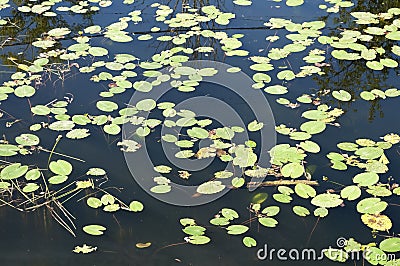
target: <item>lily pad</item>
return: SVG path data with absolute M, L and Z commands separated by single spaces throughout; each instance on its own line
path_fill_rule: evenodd
M 336 207 L 342 204 L 343 202 L 339 195 L 335 194 L 325 193 L 318 195 L 311 200 L 311 204 L 312 204 L 318 207 L 331 208 Z
M 103 235 L 106 229 L 107 228 L 101 225 L 97 225 L 93 224 L 94 225 L 87 225 L 83 227 L 83 231 L 88 234 L 91 235 L 97 236 L 99 235 Z

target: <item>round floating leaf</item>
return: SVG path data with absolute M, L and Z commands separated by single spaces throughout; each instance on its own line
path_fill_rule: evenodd
M 210 223 L 217 226 L 224 226 L 229 224 L 229 220 L 227 218 L 223 217 L 216 217 L 218 218 L 214 218 L 210 220 Z
M 250 228 L 244 225 L 231 225 L 226 228 L 228 234 L 235 235 L 239 235 L 244 233 L 248 231 L 249 229 Z
M 140 101 L 136 104 L 136 108 L 139 110 L 144 111 L 148 111 L 153 110 L 156 106 L 157 105 L 156 102 L 152 99 L 145 99 Z
M 39 190 L 39 185 L 38 185 L 35 183 L 27 183 L 22 190 L 25 193 L 30 193 L 36 191 L 38 188 Z
M 189 243 L 196 245 L 200 245 L 209 243 L 212 240 L 209 237 L 201 235 L 202 236 L 190 236 L 189 239 Z
M 337 144 L 337 147 L 342 150 L 347 151 L 356 151 L 358 149 L 358 145 L 354 143 L 348 142 L 344 142 Z
M 398 66 L 398 62 L 394 60 L 389 58 L 384 58 L 386 59 L 381 59 L 380 62 L 383 66 L 391 68 L 396 68 Z
M 274 216 L 276 216 L 280 211 L 280 207 L 278 206 L 269 206 L 267 207 L 262 210 L 262 214 L 264 214 L 271 217 Z
M 21 163 L 13 163 L 3 168 L 0 174 L 1 179 L 6 180 L 10 180 L 18 178 L 24 175 L 28 170 L 28 166 L 22 166 Z
M 378 71 L 383 69 L 384 68 L 383 64 L 377 61 L 368 61 L 367 63 L 366 61 L 366 66 L 369 68 L 373 70 L 377 70 Z
M 277 75 L 277 78 L 281 80 L 285 80 L 289 81 L 295 79 L 296 76 L 295 75 L 293 71 L 289 70 L 282 70 L 284 71 L 280 71 Z
M 154 169 L 156 171 L 160 173 L 170 173 L 172 169 L 171 167 L 164 165 L 157 165 L 159 166 L 155 166 Z
M 346 187 L 342 189 L 340 194 L 342 198 L 347 199 L 351 201 L 356 199 L 360 197 L 361 195 L 361 190 L 358 186 L 354 185 L 350 185 L 352 186 L 346 186 Z
M 253 247 L 257 246 L 257 243 L 255 239 L 251 237 L 247 236 L 245 237 L 244 237 L 242 241 L 245 246 L 250 248 Z
M 194 154 L 191 150 L 182 150 L 178 152 L 175 155 L 175 157 L 182 159 L 187 158 L 189 158 L 195 155 Z
M 12 156 L 17 154 L 20 149 L 19 147 L 14 145 L 8 144 L 0 144 L 0 156 Z
M 179 221 L 181 225 L 185 226 L 190 225 L 196 225 L 196 223 L 194 219 L 190 218 L 181 218 Z
M 280 194 L 273 194 L 273 196 L 274 200 L 275 200 L 282 203 L 290 203 L 292 201 L 292 197 L 290 195 Z
M 275 219 L 270 217 L 262 217 L 258 219 L 259 223 L 264 226 L 267 227 L 276 227 L 276 226 L 278 223 L 279 222 Z
M 245 183 L 245 179 L 243 178 L 236 177 L 232 179 L 231 183 L 233 187 L 238 188 L 242 187 Z
M 400 41 L 400 31 L 394 31 L 392 32 L 391 32 L 385 35 L 387 36 L 384 36 L 388 39 L 398 41 Z
M 262 127 L 263 129 L 264 124 L 262 122 L 258 122 L 255 120 L 251 122 L 248 125 L 248 127 L 249 131 L 253 131 L 252 132 L 260 130 Z
M 24 85 L 17 87 L 14 92 L 15 95 L 22 98 L 25 97 L 30 97 L 34 95 L 36 91 L 35 90 L 32 86 L 27 85 Z
M 302 198 L 316 197 L 316 190 L 311 186 L 306 184 L 298 183 L 300 184 L 296 184 L 295 189 L 296 194 Z
M 292 6 L 290 7 L 298 6 L 302 5 L 304 2 L 304 0 L 287 0 L 286 3 L 287 6 Z
M 309 111 L 305 111 L 302 115 L 302 117 L 312 120 L 322 120 L 328 118 L 328 113 L 320 110 L 307 110 Z
M 118 105 L 116 103 L 109 101 L 99 101 L 96 103 L 96 107 L 100 110 L 106 112 L 110 112 L 114 111 L 118 109 Z
M 62 175 L 57 175 L 50 177 L 48 180 L 49 183 L 55 185 L 61 184 L 61 183 L 65 182 L 68 178 L 68 176 Z
M 129 206 L 129 209 L 134 212 L 139 212 L 143 210 L 144 209 L 144 205 L 139 201 L 132 201 Z
M 68 138 L 73 139 L 82 139 L 88 137 L 90 134 L 88 129 L 74 129 L 70 131 L 66 134 L 67 139 Z
M 50 114 L 50 108 L 46 106 L 42 105 L 37 105 L 31 108 L 32 113 L 36 114 L 37 115 L 46 115 Z
M 221 211 L 221 214 L 226 218 L 229 220 L 232 220 L 236 218 L 239 218 L 239 215 L 235 210 L 227 208 L 223 208 Z
M 390 218 L 385 215 L 380 214 L 380 215 L 363 214 L 361 217 L 363 223 L 367 225 L 369 227 L 376 230 L 381 231 L 386 231 L 392 228 L 392 223 L 390 219 Z
M 296 163 L 292 162 L 292 163 L 287 164 L 282 167 L 281 170 L 282 175 L 285 177 L 297 178 L 303 175 L 304 171 L 304 167 L 300 163 Z
M 196 225 L 192 225 L 185 227 L 182 231 L 189 235 L 196 236 L 204 235 L 204 233 L 206 229 L 204 227 Z
M 119 210 L 120 209 L 120 205 L 115 203 L 114 204 L 110 204 L 104 207 L 103 210 L 107 212 L 115 212 Z
M 37 169 L 32 169 L 28 171 L 27 171 L 25 175 L 25 179 L 28 180 L 37 180 L 40 176 L 40 171 Z
M 324 218 L 322 217 L 326 217 L 328 214 L 328 209 L 327 209 L 323 207 L 320 207 L 314 210 L 314 216 Z
M 203 183 L 197 187 L 197 192 L 201 194 L 213 194 L 221 192 L 225 187 L 225 185 L 223 185 L 221 181 L 209 181 L 204 183 Z
M 59 160 L 50 162 L 49 167 L 49 168 L 53 173 L 57 175 L 68 176 L 72 171 L 72 165 L 67 161 L 61 159 Z
M 105 194 L 101 197 L 101 201 L 104 205 L 113 204 L 115 203 L 115 199 L 114 196 L 113 196 L 109 194 Z
M 310 211 L 306 208 L 302 206 L 294 206 L 293 209 L 293 211 L 296 215 L 304 217 L 310 214 Z
M 36 135 L 30 134 L 22 134 L 14 139 L 19 144 L 25 146 L 34 146 L 39 144 L 40 140 Z
M 110 125 L 105 125 L 103 128 L 105 133 L 112 135 L 116 135 L 120 133 L 121 129 L 120 126 L 119 126 L 115 124 L 108 124 Z
M 318 207 L 331 208 L 336 207 L 342 204 L 343 202 L 339 195 L 335 194 L 324 193 L 318 195 L 311 200 L 311 204 L 312 204 Z
M 269 86 L 264 89 L 264 91 L 270 94 L 276 95 L 285 94 L 288 92 L 287 88 L 281 85 L 271 85 L 273 86 Z
M 90 235 L 99 236 L 97 235 L 102 235 L 106 229 L 107 228 L 101 225 L 97 225 L 93 224 L 94 225 L 88 225 L 83 227 L 83 231 L 88 234 Z
M 49 129 L 57 131 L 67 131 L 72 130 L 72 129 L 75 125 L 73 121 L 58 121 L 54 122 L 49 125 Z
M 326 125 L 324 122 L 320 121 L 310 121 L 303 123 L 300 127 L 301 130 L 313 135 L 313 134 L 317 134 L 322 132 L 326 129 Z
M 98 176 L 102 176 L 106 174 L 106 171 L 104 169 L 98 168 L 90 168 L 86 173 L 86 175 Z
M 355 176 L 354 175 L 353 182 L 360 185 L 361 186 L 370 186 L 376 184 L 379 180 L 379 175 L 375 173 L 371 172 L 367 172 L 363 173 L 360 173 Z
M 162 184 L 163 185 L 158 185 L 151 188 L 150 191 L 154 193 L 159 194 L 167 193 L 171 191 L 171 187 L 170 185 Z
M 47 33 L 49 36 L 58 37 L 64 36 L 70 33 L 71 31 L 70 29 L 66 28 L 55 28 L 51 30 Z
M 208 138 L 209 134 L 208 131 L 202 128 L 198 127 L 194 127 L 192 128 L 187 130 L 187 133 L 190 137 L 194 138 L 203 139 Z
M 177 141 L 179 139 L 175 136 L 170 134 L 165 134 L 167 135 L 162 136 L 162 139 L 167 142 L 173 143 Z
M 366 198 L 358 202 L 357 207 L 357 211 L 364 214 L 366 213 L 369 214 L 377 214 L 382 212 L 387 208 L 388 204 L 380 199 L 381 198 Z
M 376 147 L 362 147 L 364 148 L 360 148 L 354 153 L 359 156 L 360 156 L 361 159 L 369 160 L 378 158 L 382 156 L 384 152 L 382 148 Z
M 382 251 L 387 252 L 395 253 L 396 252 L 400 252 L 400 238 L 396 237 L 392 237 L 384 240 L 379 244 L 379 247 Z
M 90 47 L 88 51 L 91 55 L 98 57 L 107 55 L 108 54 L 108 50 L 102 47 Z
M 92 208 L 98 208 L 102 206 L 102 204 L 101 200 L 95 197 L 89 197 L 86 201 L 87 205 Z
M 333 97 L 341 101 L 350 101 L 351 99 L 351 94 L 348 92 L 344 90 L 341 90 L 337 91 L 333 91 L 332 94 Z
M 367 101 L 371 101 L 375 99 L 376 97 L 376 95 L 368 91 L 364 91 L 360 93 L 360 97 L 365 100 Z
M 152 84 L 146 81 L 137 81 L 133 84 L 133 88 L 138 91 L 143 92 L 147 92 L 151 91 L 153 86 L 152 85 Z
M 305 141 L 300 143 L 300 147 L 304 150 L 308 152 L 314 153 L 318 153 L 320 150 L 320 146 L 316 143 L 312 141 Z

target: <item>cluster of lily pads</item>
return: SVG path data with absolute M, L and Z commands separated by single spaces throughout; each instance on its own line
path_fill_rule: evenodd
M 75 175 L 71 162 L 77 158 L 57 153 L 57 144 L 64 135 L 69 139 L 84 139 L 89 137 L 94 128 L 101 128 L 105 134 L 119 136 L 123 124 L 132 124 L 137 140 L 121 140 L 115 144 L 124 152 L 134 152 L 141 148 L 141 139 L 153 136 L 155 127 L 184 128 L 186 134 L 167 134 L 160 136 L 160 141 L 175 145 L 177 158 L 199 160 L 214 157 L 225 163 L 229 162 L 243 170 L 239 172 L 225 170 L 216 172 L 201 183 L 196 191 L 200 194 L 217 194 L 227 187 L 219 180 L 229 180 L 232 188 L 244 187 L 249 177 L 261 178 L 272 177 L 272 181 L 281 181 L 272 197 L 279 204 L 291 204 L 295 195 L 299 198 L 291 210 L 301 218 L 312 214 L 319 219 L 328 216 L 329 209 L 343 206 L 345 200 L 357 201 L 356 208 L 364 224 L 374 232 L 390 232 L 392 221 L 384 212 L 390 204 L 384 198 L 400 196 L 400 188 L 395 180 L 383 181 L 390 162 L 384 152 L 400 142 L 400 136 L 395 133 L 385 135 L 381 141 L 358 139 L 354 142 L 343 142 L 336 144 L 340 151 L 326 154 L 333 169 L 343 171 L 356 166 L 361 172 L 339 190 L 335 189 L 319 192 L 313 186 L 313 173 L 307 169 L 307 154 L 319 154 L 324 149 L 310 138 L 325 131 L 328 125 L 339 126 L 338 120 L 344 113 L 343 108 L 329 106 L 321 97 L 330 95 L 339 102 L 356 101 L 357 97 L 344 88 L 319 94 L 303 94 L 296 97 L 296 103 L 282 97 L 275 99 L 279 104 L 294 108 L 302 104 L 312 104 L 301 115 L 306 120 L 300 124 L 299 129 L 282 124 L 276 126 L 277 132 L 290 138 L 291 143 L 279 143 L 270 150 L 272 167 L 268 168 L 258 167 L 257 142 L 233 143 L 234 136 L 247 130 L 238 126 L 214 127 L 211 119 L 199 119 L 194 111 L 176 109 L 174 102 L 159 102 L 150 98 L 144 99 L 131 106 L 126 106 L 112 98 L 118 95 L 135 91 L 146 93 L 165 83 L 188 95 L 199 87 L 204 77 L 218 75 L 218 70 L 211 68 L 196 68 L 181 66 L 197 53 L 204 54 L 213 53 L 219 48 L 228 57 L 247 57 L 252 62 L 248 70 L 255 83 L 251 89 L 263 89 L 271 98 L 293 92 L 291 84 L 294 79 L 325 75 L 325 67 L 341 61 L 362 60 L 372 72 L 397 68 L 400 54 L 400 8 L 391 8 L 384 13 L 350 12 L 358 28 L 344 29 L 335 36 L 323 34 L 327 23 L 320 20 L 297 23 L 285 18 L 270 18 L 264 25 L 270 47 L 266 55 L 249 55 L 242 42 L 243 34 L 228 35 L 222 27 L 228 25 L 237 15 L 208 4 L 196 9 L 186 5 L 183 12 L 178 12 L 169 6 L 153 2 L 154 15 L 159 27 L 155 26 L 137 37 L 127 29 L 143 22 L 142 11 L 133 8 L 134 1 L 126 0 L 122 3 L 132 7 L 127 16 L 109 25 L 92 25 L 77 33 L 66 27 L 58 27 L 42 33 L 31 45 L 37 49 L 37 56 L 28 62 L 9 57 L 9 61 L 18 69 L 0 86 L 0 101 L 5 101 L 13 96 L 29 99 L 41 91 L 46 75 L 62 78 L 64 74 L 78 70 L 83 76 L 91 72 L 90 81 L 104 86 L 95 105 L 99 113 L 72 113 L 73 100 L 68 98 L 41 103 L 32 102 L 30 109 L 35 121 L 13 140 L 5 139 L 0 141 L 0 156 L 11 160 L 20 155 L 31 156 L 40 151 L 50 153 L 47 165 L 35 166 L 14 162 L 2 162 L 0 174 L 0 202 L 23 212 L 45 206 L 56 206 L 62 211 L 64 200 L 85 190 L 93 191 L 85 200 L 89 208 L 101 208 L 106 212 L 126 211 L 141 212 L 145 206 L 135 199 L 128 205 L 107 191 L 95 186 L 93 179 L 107 174 L 102 168 L 90 168 L 85 175 L 85 180 L 72 180 Z M 81 14 L 92 12 L 111 5 L 113 1 L 79 1 L 75 4 L 65 4 L 60 0 L 39 3 L 33 2 L 16 8 L 17 12 L 51 17 L 66 12 Z M 336 249 L 334 254 L 324 253 L 329 259 L 344 262 L 351 251 L 370 250 L 367 261 L 374 265 L 398 265 L 399 261 L 375 261 L 376 254 L 400 252 L 400 238 L 389 234 L 377 247 L 370 244 L 361 244 L 350 238 L 344 249 Z M 146 59 L 127 53 L 110 54 L 106 47 L 92 45 L 92 39 L 100 36 L 118 44 L 135 41 L 150 41 L 172 46 Z M 252 214 L 259 224 L 272 228 L 277 226 L 276 216 L 280 210 L 279 205 L 261 206 L 267 198 L 259 192 L 260 199 L 253 200 L 249 208 Z M 240 216 L 232 208 L 224 208 L 209 221 L 212 225 L 225 228 L 230 235 L 241 235 L 249 232 L 250 226 L 231 222 Z M 213 239 L 205 235 L 206 229 L 190 218 L 182 218 L 180 222 L 187 237 L 186 242 L 197 245 L 209 243 Z M 152 177 L 155 184 L 150 191 L 154 193 L 168 193 L 172 190 L 171 181 L 166 175 L 176 169 L 167 165 L 156 165 L 155 170 L 163 176 Z M 400 91 L 396 87 L 384 90 L 374 89 L 359 93 L 360 98 L 367 101 L 383 100 L 400 96 Z M 61 134 L 52 148 L 41 147 L 39 138 L 34 132 L 44 130 L 56 131 Z M 332 14 L 353 6 L 351 1 L 327 0 L 319 8 Z M 93 224 L 82 227 L 83 231 L 91 235 L 102 235 L 106 229 L 102 224 Z M 294 54 L 301 54 L 304 64 L 295 69 L 289 64 Z M 84 244 L 73 249 L 77 253 L 91 253 L 98 248 Z M 263 128 L 263 123 L 255 120 L 247 124 L 248 131 L 255 132 Z M 258 244 L 254 237 L 247 235 L 242 239 L 245 247 L 254 247 Z M 74 235 L 73 224 L 68 224 L 54 212 L 58 222 Z M 251 0 L 233 0 L 235 6 L 252 6 Z M 195 150 L 195 144 L 206 138 L 213 143 Z M 304 0 L 286 0 L 286 6 L 300 6 Z M 179 178 L 188 179 L 192 174 L 184 169 L 179 169 Z M 6 0 L 0 0 L 0 9 L 15 8 Z M 187 45 L 192 38 L 201 38 L 201 44 L 194 47 Z M 159 110 L 163 116 L 146 118 L 145 114 Z M 275 32 L 284 30 L 289 32 L 284 41 Z M 300 200 L 315 206 L 314 210 L 298 204 Z M 10 26 L 8 19 L 0 19 L 0 27 Z M 137 243 L 138 248 L 150 247 L 150 243 Z M 171 68 L 168 75 L 158 70 L 165 67 Z M 12 127 L 17 120 L 7 122 L 4 127 Z M 227 70 L 232 73 L 240 71 L 238 66 Z M 51 160 L 54 155 L 63 156 L 63 159 Z M 218 48 L 209 44 L 218 42 Z M 208 27 L 212 23 L 219 27 Z

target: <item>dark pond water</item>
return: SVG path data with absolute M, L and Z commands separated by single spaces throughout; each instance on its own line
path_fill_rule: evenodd
M 112 214 L 86 207 L 83 191 L 63 205 L 75 217 L 76 237 L 72 236 L 55 221 L 46 207 L 32 212 L 22 213 L 6 206 L 0 207 L 0 251 L 1 265 L 229 265 L 330 265 L 339 264 L 326 259 L 319 261 L 272 261 L 257 259 L 257 250 L 267 244 L 269 249 L 313 248 L 319 251 L 330 246 L 335 247 L 338 237 L 354 237 L 361 243 L 373 242 L 371 230 L 363 224 L 355 208 L 357 202 L 346 202 L 345 206 L 331 209 L 327 218 L 318 220 L 312 215 L 303 218 L 294 214 L 292 208 L 296 203 L 287 204 L 277 203 L 271 196 L 278 191 L 275 187 L 260 188 L 253 192 L 243 189 L 231 191 L 217 200 L 201 206 L 189 207 L 174 206 L 159 201 L 143 191 L 132 177 L 123 154 L 115 144 L 122 137 L 105 134 L 100 127 L 93 127 L 90 137 L 84 140 L 62 140 L 56 147 L 57 152 L 84 159 L 85 163 L 73 161 L 74 173 L 85 173 L 89 167 L 101 167 L 107 171 L 108 181 L 100 186 L 107 189 L 124 202 L 139 200 L 145 205 L 144 211 L 139 213 L 119 212 Z M 346 171 L 333 170 L 325 155 L 331 151 L 337 151 L 336 143 L 363 138 L 370 138 L 376 140 L 390 132 L 399 133 L 398 97 L 372 101 L 361 100 L 358 96 L 362 90 L 400 88 L 398 68 L 375 71 L 367 68 L 364 61 L 338 61 L 327 54 L 325 74 L 287 81 L 289 93 L 283 96 L 293 102 L 303 93 L 316 93 L 320 91 L 345 89 L 358 100 L 343 103 L 328 94 L 320 97 L 323 103 L 343 109 L 345 114 L 336 121 L 341 127 L 330 126 L 321 134 L 313 136 L 312 140 L 318 143 L 322 150 L 317 154 L 307 154 L 307 163 L 316 167 L 312 178 L 320 183 L 319 192 L 331 188 L 340 190 L 340 185 L 322 181 L 324 175 L 332 181 L 345 185 L 352 184 L 351 178 L 360 171 L 352 167 Z M 328 24 L 323 30 L 324 36 L 337 35 L 340 29 L 357 27 L 349 13 L 355 11 L 381 12 L 400 5 L 398 1 L 353 1 L 355 5 L 330 14 L 317 7 L 325 1 L 307 1 L 300 7 L 288 7 L 282 2 L 254 0 L 250 7 L 237 6 L 230 1 L 182 1 L 195 7 L 213 5 L 223 11 L 237 14 L 228 26 L 209 23 L 207 27 L 231 34 L 244 34 L 242 48 L 252 55 L 266 56 L 271 48 L 285 45 L 288 41 L 283 30 L 268 29 L 262 24 L 272 18 L 284 18 L 300 23 L 305 21 L 322 20 Z M 31 31 L 44 32 L 56 27 L 67 27 L 76 31 L 91 25 L 106 26 L 134 10 L 142 10 L 143 22 L 130 26 L 125 30 L 136 34 L 149 33 L 154 25 L 168 32 L 172 30 L 160 22 L 155 21 L 153 1 L 142 0 L 128 6 L 118 1 L 96 13 L 82 15 L 64 12 L 54 20 L 32 14 L 23 14 L 8 9 L 0 11 L 2 18 L 9 17 L 23 21 L 23 28 L 12 31 L 1 30 L 4 36 L 11 35 L 17 39 L 13 45 L 2 47 L 0 81 L 7 81 L 16 69 L 8 66 L 7 57 L 30 60 L 38 54 L 28 43 L 40 35 Z M 11 96 L 0 104 L 2 114 L 0 131 L 8 140 L 12 140 L 21 133 L 29 132 L 29 126 L 37 119 L 31 116 L 30 105 L 41 104 L 73 95 L 73 102 L 68 107 L 68 114 L 100 114 L 96 106 L 101 91 L 105 89 L 106 83 L 95 83 L 89 80 L 92 74 L 82 74 L 75 69 L 68 73 L 64 82 L 54 76 L 44 84 L 30 101 Z M 242 242 L 242 236 L 227 235 L 225 229 L 209 225 L 209 220 L 224 207 L 233 208 L 240 214 L 239 224 L 251 217 L 248 208 L 253 196 L 260 192 L 266 192 L 269 196 L 262 206 L 277 205 L 281 207 L 276 228 L 266 228 L 253 221 L 248 235 L 257 239 L 257 248 L 246 248 Z M 156 53 L 172 48 L 172 44 L 153 40 L 119 43 L 100 36 L 91 38 L 91 45 L 106 47 L 111 58 L 115 53 L 130 53 L 146 61 Z M 241 99 L 214 85 L 201 84 L 193 94 L 173 93 L 166 95 L 162 100 L 179 102 L 192 96 L 212 96 L 226 101 L 243 115 L 247 110 Z M 185 45 L 194 49 L 200 45 L 213 45 L 215 53 L 195 54 L 192 59 L 215 60 L 239 67 L 251 77 L 255 72 L 248 68 L 253 63 L 245 57 L 225 57 L 219 43 L 211 44 L 192 37 Z M 298 128 L 303 121 L 300 117 L 303 112 L 314 107 L 304 104 L 294 110 L 276 103 L 277 96 L 265 94 L 273 112 L 276 123 Z M 199 225 L 204 225 L 211 240 L 208 245 L 192 245 L 184 242 L 185 235 L 179 222 L 182 217 L 193 217 Z M 400 148 L 398 143 L 384 154 L 391 160 L 389 171 L 380 177 L 383 182 L 390 176 L 398 179 L 400 171 Z M 24 156 L 2 158 L 45 168 L 49 153 L 41 152 L 34 157 Z M 159 149 L 159 134 L 157 130 L 147 138 L 147 144 L 158 164 L 169 164 Z M 41 138 L 41 146 L 51 150 L 59 132 L 41 130 L 36 133 Z M 308 52 L 292 54 L 287 60 L 279 61 L 278 65 L 297 69 L 304 64 L 302 59 Z M 100 237 L 87 235 L 80 229 L 86 224 L 101 224 L 107 227 L 106 233 Z M 211 168 L 194 174 L 188 183 L 207 180 L 223 164 L 214 163 Z M 84 243 L 98 247 L 98 251 L 85 255 L 72 253 L 73 248 Z M 392 232 L 398 232 L 400 215 L 395 206 L 386 211 L 393 222 Z M 173 0 L 158 2 L 170 6 L 176 12 L 182 12 L 184 3 Z M 129 101 L 132 91 L 111 98 L 121 106 Z M 286 136 L 277 134 L 277 143 L 296 144 Z M 137 242 L 151 242 L 152 246 L 143 250 L 134 247 Z M 272 34 L 282 37 L 275 44 L 264 39 Z M 298 204 L 314 210 L 309 200 L 301 200 Z M 92 59 L 88 57 L 78 62 L 82 66 L 89 65 Z M 5 123 L 21 118 L 23 122 L 6 127 Z M 365 265 L 360 261 L 349 261 L 344 265 Z M 63 40 L 62 45 L 67 48 L 73 40 Z M 274 77 L 280 70 L 276 68 L 268 74 Z M 255 118 L 245 115 L 246 124 Z M 399 202 L 396 197 L 386 201 L 393 203 Z M 317 42 L 316 48 L 328 49 Z M 140 80 L 144 77 L 140 75 L 130 81 Z M 54 154 L 52 159 L 65 159 Z

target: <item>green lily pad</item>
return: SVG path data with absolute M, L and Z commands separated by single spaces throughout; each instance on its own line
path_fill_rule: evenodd
M 235 235 L 239 235 L 244 233 L 248 231 L 249 229 L 250 228 L 244 225 L 231 225 L 226 228 L 228 234 Z
M 107 228 L 101 225 L 97 225 L 93 224 L 94 225 L 87 225 L 83 227 L 83 231 L 88 234 L 91 235 L 97 236 L 99 235 L 103 235 L 106 229 Z
M 18 97 L 24 98 L 25 97 L 30 97 L 34 95 L 36 91 L 32 86 L 28 85 L 23 85 L 18 87 L 14 90 L 14 94 Z
M 283 85 L 271 85 L 273 86 L 269 86 L 264 89 L 264 91 L 270 94 L 277 95 L 286 94 L 288 92 L 287 87 L 281 86 Z
M 306 199 L 310 197 L 315 197 L 316 195 L 316 190 L 311 186 L 306 184 L 298 183 L 300 184 L 296 184 L 295 189 L 294 188 L 296 194 L 302 198 L 304 198 Z
M 30 193 L 36 191 L 38 188 L 39 190 L 39 185 L 38 185 L 35 183 L 28 183 L 23 187 L 22 191 L 25 193 Z
M 0 177 L 3 180 L 9 180 L 16 179 L 24 175 L 28 170 L 28 166 L 22 165 L 20 164 L 22 163 L 14 163 L 9 165 L 8 165 L 1 170 Z
M 118 109 L 118 105 L 116 103 L 109 101 L 99 101 L 96 103 L 96 107 L 100 110 L 106 112 L 110 112 L 114 111 Z
M 55 174 L 64 176 L 68 176 L 72 171 L 72 165 L 68 162 L 64 160 L 60 159 L 60 160 L 50 162 L 49 167 L 50 170 Z
M 308 216 L 310 213 L 310 211 L 306 208 L 302 206 L 294 206 L 293 208 L 293 212 L 297 215 L 303 217 Z
M 307 133 L 312 135 L 317 134 L 322 132 L 326 129 L 326 125 L 324 122 L 320 121 L 309 121 L 304 123 L 300 126 L 300 128 L 301 130 L 307 132 Z
M 197 187 L 197 192 L 201 194 L 215 194 L 220 192 L 225 189 L 225 185 L 223 185 L 221 181 L 209 181 L 204 183 L 203 183 Z
M 395 253 L 400 251 L 400 238 L 396 237 L 392 237 L 386 239 L 381 242 L 380 241 L 379 247 L 382 251 L 387 252 Z
M 96 208 L 102 207 L 101 206 L 103 205 L 100 199 L 99 199 L 95 197 L 91 197 L 87 198 L 86 202 L 89 207 L 97 209 Z
M 358 186 L 352 185 L 350 186 L 346 186 L 346 187 L 342 189 L 340 194 L 342 198 L 347 199 L 350 201 L 357 199 L 361 196 L 361 190 Z
M 357 210 L 359 213 L 368 214 L 377 214 L 382 212 L 387 208 L 388 204 L 380 199 L 381 198 L 366 198 L 358 202 L 357 206 Z
M 129 205 L 129 209 L 134 212 L 138 212 L 143 211 L 144 207 L 144 205 L 139 201 L 132 201 Z
M 245 246 L 250 248 L 253 247 L 257 246 L 257 242 L 254 238 L 247 236 L 245 237 L 244 237 L 242 241 Z
M 196 236 L 190 236 L 189 239 L 189 243 L 196 245 L 200 245 L 209 243 L 212 240 L 209 237 L 201 235 L 200 236 L 194 235 Z
M 302 5 L 303 3 L 304 5 L 304 0 L 286 0 L 286 5 L 289 6 L 293 7 Z
M 311 204 L 312 204 L 318 207 L 331 208 L 336 207 L 342 204 L 343 202 L 339 195 L 335 194 L 324 193 L 318 195 L 311 200 Z
M 16 137 L 15 140 L 18 144 L 25 146 L 34 146 L 39 144 L 40 140 L 36 135 L 30 134 L 21 134 L 21 135 Z
M 266 227 L 272 227 L 270 228 L 277 227 L 275 226 L 279 223 L 278 222 L 276 219 L 269 217 L 260 217 L 258 220 L 260 224 Z
M 25 179 L 28 180 L 37 180 L 40 176 L 40 171 L 37 169 L 32 169 L 28 171 L 27 171 L 25 175 Z
M 337 91 L 333 91 L 332 94 L 333 97 L 341 101 L 350 101 L 351 99 L 351 94 L 348 92 L 344 90 L 341 90 Z
M 55 185 L 57 185 L 65 182 L 66 180 L 67 182 L 68 176 L 62 175 L 57 175 L 50 177 L 48 180 L 49 183 Z

